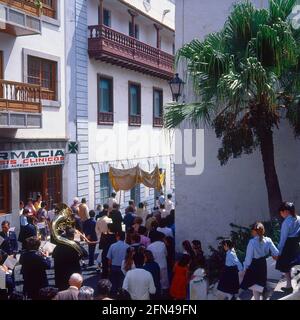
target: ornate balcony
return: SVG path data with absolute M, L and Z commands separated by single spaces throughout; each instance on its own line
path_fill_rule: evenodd
M 41 87 L 36 85 L 3 80 L 0 79 L 0 128 L 42 128 L 42 115 L 41 92 Z
M 154 47 L 148 45 L 134 38 L 121 33 L 103 25 L 89 26 L 89 37 L 88 48 L 90 57 L 126 68 L 168 80 L 172 78 L 174 74 L 174 56 Z
M 41 28 L 40 9 L 34 4 L 34 0 L 0 0 L 0 31 L 8 33 L 17 36 L 32 35 L 41 33 Z

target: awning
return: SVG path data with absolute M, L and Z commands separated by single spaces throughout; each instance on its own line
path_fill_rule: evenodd
M 116 191 L 124 190 L 125 191 L 130 190 L 138 184 L 143 184 L 147 187 L 151 188 L 155 188 L 157 190 L 161 190 L 163 186 L 165 178 L 164 173 L 160 173 L 158 166 L 151 172 L 147 172 L 143 170 L 137 165 L 136 167 L 128 169 L 117 169 L 110 166 L 109 172 L 109 176 L 112 187 Z

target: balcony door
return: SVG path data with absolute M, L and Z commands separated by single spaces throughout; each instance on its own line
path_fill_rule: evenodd
M 0 79 L 3 79 L 4 77 L 4 73 L 3 58 L 3 51 L 0 51 Z M 3 89 L 1 85 L 0 86 L 0 98 L 4 97 L 3 96 Z

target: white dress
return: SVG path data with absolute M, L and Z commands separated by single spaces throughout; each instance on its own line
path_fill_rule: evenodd
M 189 284 L 190 292 L 190 300 L 207 300 L 208 284 L 207 280 L 205 278 L 205 273 L 204 269 L 200 268 L 198 268 L 193 274 L 192 278 L 190 281 L 190 286 Z

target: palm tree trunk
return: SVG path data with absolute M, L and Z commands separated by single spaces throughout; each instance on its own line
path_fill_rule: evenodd
M 272 130 L 268 128 L 263 129 L 265 130 L 260 130 L 259 138 L 260 142 L 260 146 L 262 157 L 264 169 L 265 179 L 268 195 L 269 208 L 271 217 L 277 216 L 279 207 L 282 202 L 282 197 L 279 183 L 275 165 L 274 153 L 273 134 Z

